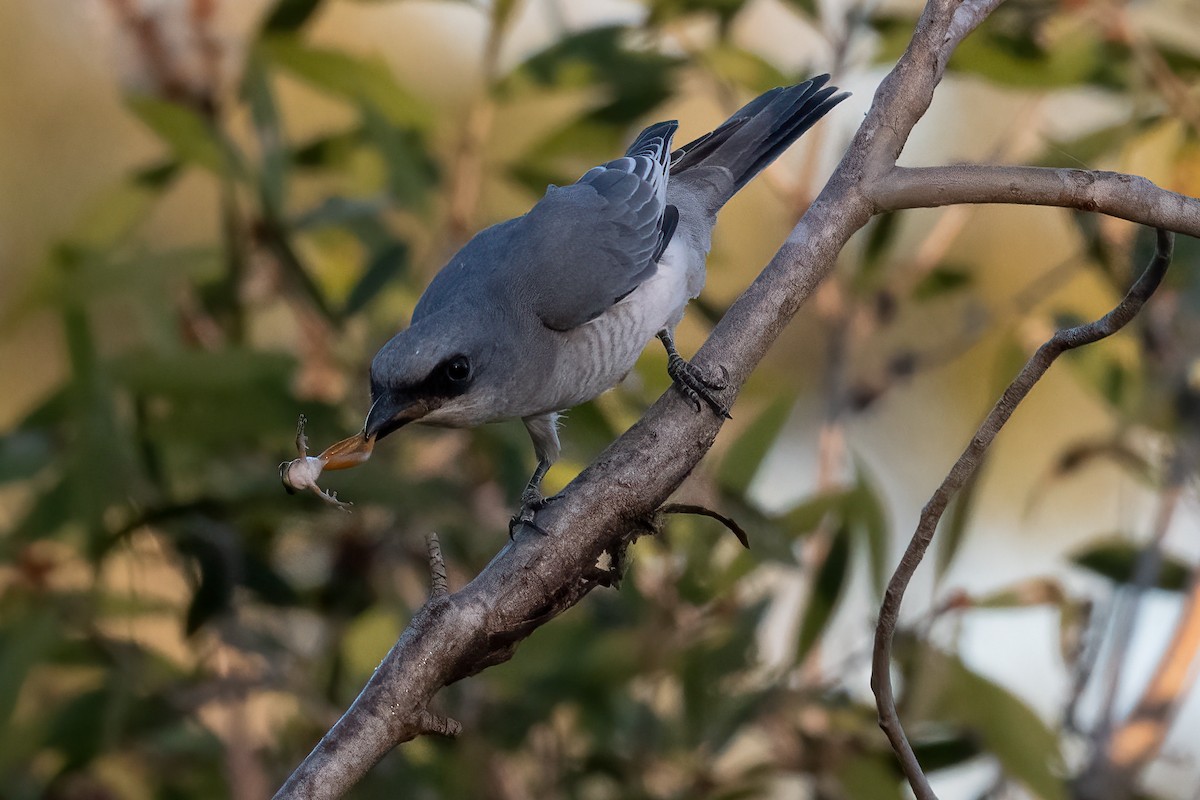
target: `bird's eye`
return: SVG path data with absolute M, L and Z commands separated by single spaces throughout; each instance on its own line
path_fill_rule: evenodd
M 470 374 L 470 364 L 468 360 L 465 356 L 457 356 L 448 362 L 445 367 L 445 374 L 452 382 L 462 382 L 469 378 Z

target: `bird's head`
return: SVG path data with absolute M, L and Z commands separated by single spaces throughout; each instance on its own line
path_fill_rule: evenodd
M 370 376 L 372 404 L 364 425 L 363 437 L 380 439 L 408 423 L 427 418 L 451 425 L 469 423 L 469 418 L 480 404 L 487 381 L 483 380 L 492 348 L 484 337 L 471 335 L 471 330 L 439 324 L 441 315 L 424 319 L 396 335 L 381 348 L 372 361 Z

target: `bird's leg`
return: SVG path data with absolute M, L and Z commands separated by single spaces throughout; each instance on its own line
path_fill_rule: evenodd
M 511 538 L 519 526 L 526 525 L 541 533 L 547 533 L 533 521 L 537 513 L 555 498 L 542 496 L 541 484 L 551 465 L 558 459 L 561 449 L 557 433 L 558 413 L 554 412 L 524 418 L 523 421 L 530 436 L 538 459 L 538 465 L 521 495 L 521 506 L 515 515 L 510 519 L 509 532 Z
M 657 337 L 662 341 L 668 356 L 667 371 L 677 389 L 686 397 L 691 400 L 697 412 L 701 410 L 701 400 L 708 404 L 716 415 L 729 419 L 728 408 L 712 393 L 727 388 L 728 372 L 722 367 L 723 379 L 713 379 L 708 377 L 698 368 L 683 358 L 677 350 L 672 333 L 668 328 L 658 331 Z
M 543 534 L 547 533 L 534 521 L 537 512 L 554 500 L 557 496 L 545 497 L 541 491 L 541 484 L 551 465 L 550 460 L 542 458 L 539 462 L 533 474 L 521 494 L 521 506 L 515 515 L 509 521 L 509 534 L 511 538 L 519 526 L 526 525 Z

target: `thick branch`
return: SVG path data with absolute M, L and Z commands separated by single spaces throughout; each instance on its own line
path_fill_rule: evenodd
M 958 204 L 1012 204 L 1054 206 L 1102 213 L 1141 224 L 1200 237 L 1200 200 L 1162 189 L 1146 178 L 1116 172 L 996 165 L 955 165 L 940 167 L 910 168 L 898 167 L 869 189 L 879 211 L 934 207 Z
M 923 509 L 915 532 L 886 589 L 877 627 L 873 654 L 871 686 L 876 698 L 880 723 L 918 800 L 937 800 L 904 732 L 897 712 L 890 672 L 892 644 L 905 591 L 932 540 L 939 522 L 950 501 L 974 473 L 1000 430 L 1036 383 L 1062 353 L 1101 340 L 1117 332 L 1135 316 L 1160 283 L 1169 263 L 1173 242 L 1172 234 L 1159 230 L 1154 258 L 1120 303 L 1099 320 L 1059 331 L 1035 352 L 984 420 L 969 444 Z

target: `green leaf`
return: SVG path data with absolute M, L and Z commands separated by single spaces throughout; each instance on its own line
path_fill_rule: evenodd
M 264 32 L 271 33 L 282 33 L 293 32 L 304 26 L 321 5 L 322 0 L 278 0 L 268 15 L 263 25 Z
M 823 633 L 831 618 L 842 593 L 849 570 L 851 547 L 850 531 L 842 526 L 832 537 L 826 557 L 815 577 L 811 594 L 801 620 L 795 659 L 795 663 L 801 664 Z
M 61 625 L 51 610 L 43 609 L 17 618 L 8 624 L 0 634 L 0 744 L 14 730 L 9 724 L 21 689 L 31 669 L 48 655 L 60 638 Z M 0 747 L 0 753 L 8 748 Z
M 1048 141 L 1044 155 L 1038 161 L 1039 166 L 1074 168 L 1090 168 L 1106 156 L 1118 152 L 1149 122 L 1158 121 L 1158 117 L 1137 122 L 1127 121 L 1098 129 L 1072 139 Z M 1095 214 L 1079 214 L 1090 220 L 1094 220 Z
M 0 484 L 30 478 L 52 463 L 53 452 L 49 438 L 43 432 L 25 431 L 18 430 L 0 437 Z
M 369 304 L 384 287 L 401 276 L 407 268 L 409 255 L 407 244 L 401 242 L 394 242 L 375 253 L 363 274 L 353 288 L 343 308 L 342 315 L 348 317 L 359 312 Z
M 861 754 L 845 760 L 836 768 L 835 773 L 842 787 L 841 796 L 851 800 L 904 800 L 908 794 L 902 790 L 902 780 L 894 768 L 890 758 L 869 754 Z
M 291 154 L 291 161 L 295 166 L 318 169 L 344 167 L 349 161 L 352 155 L 364 140 L 365 133 L 362 128 L 356 127 L 349 130 L 317 137 L 295 148 Z
M 812 533 L 828 514 L 841 511 L 846 503 L 849 492 L 843 490 L 820 493 L 809 498 L 783 516 L 780 523 L 784 529 L 792 532 L 793 536 L 797 537 Z
M 375 110 L 392 125 L 424 127 L 431 122 L 430 110 L 397 82 L 386 63 L 377 59 L 355 57 L 341 51 L 311 47 L 290 36 L 272 36 L 259 45 L 267 58 L 299 79 L 319 90 Z
M 1125 538 L 1115 535 L 1111 538 L 1089 544 L 1071 555 L 1070 562 L 1121 585 L 1130 585 L 1133 581 L 1137 565 L 1143 550 Z M 1183 591 L 1188 587 L 1191 570 L 1188 564 L 1167 554 L 1162 554 L 1158 574 L 1153 587 L 1169 591 Z
M 938 266 L 929 272 L 913 289 L 913 298 L 918 301 L 929 300 L 970 286 L 973 282 L 973 276 L 966 270 L 954 267 Z
M 718 482 L 724 490 L 737 496 L 743 495 L 749 487 L 770 450 L 777 440 L 791 412 L 793 401 L 791 396 L 785 394 L 778 397 L 752 421 L 731 446 L 721 461 L 717 474 Z
M 726 43 L 722 43 L 711 48 L 703 53 L 703 60 L 716 75 L 737 85 L 749 88 L 757 94 L 778 86 L 785 85 L 794 82 L 767 60 L 752 52 Z
M 387 187 L 392 199 L 402 205 L 420 210 L 427 206 L 430 190 L 437 184 L 438 174 L 435 162 L 429 154 L 419 133 L 413 130 L 393 126 L 382 116 L 369 110 L 364 116 L 366 132 L 382 157 L 387 168 Z
M 940 531 L 937 537 L 938 544 L 935 559 L 935 574 L 939 579 L 943 576 L 957 554 L 965 540 L 983 470 L 986 460 L 986 456 L 956 495 L 951 502 L 950 508 L 943 518 Z
M 858 263 L 858 269 L 853 280 L 856 290 L 860 293 L 864 293 L 877 287 L 892 246 L 901 228 L 901 215 L 896 212 L 885 212 L 874 216 L 865 228 L 866 241 L 864 242 L 862 256 Z
M 29 542 L 38 539 L 51 537 L 58 533 L 72 520 L 75 510 L 73 504 L 74 499 L 71 482 L 64 476 L 39 493 L 16 527 L 8 533 L 6 545 Z
M 976 608 L 1000 609 L 1021 608 L 1044 605 L 1061 606 L 1066 600 L 1066 595 L 1060 583 L 1053 578 L 1031 578 L 971 601 L 971 607 Z
M 265 65 L 261 56 L 252 55 L 247 64 L 242 86 L 242 96 L 248 101 L 260 151 L 261 171 L 258 187 L 267 215 L 278 217 L 282 214 L 287 193 L 287 171 L 289 155 L 284 146 L 282 130 L 277 106 Z
M 980 75 L 1000 84 L 1025 88 L 1050 88 L 1070 86 L 1092 78 L 1104 76 L 1104 53 L 1099 41 L 1089 33 L 1081 31 L 1057 38 L 1052 45 L 1043 47 L 1033 36 L 1010 35 L 985 28 L 961 42 L 949 62 L 952 70 Z
M 192 395 L 233 391 L 244 391 L 258 384 L 286 382 L 294 364 L 293 358 L 282 354 L 231 348 L 215 352 L 193 351 L 165 354 L 144 352 L 131 354 L 116 360 L 113 366 L 114 377 L 128 388 L 139 393 L 169 395 Z
M 938 731 L 935 735 L 919 737 L 914 736 L 912 743 L 914 752 L 919 762 L 927 773 L 960 765 L 980 755 L 981 751 L 978 738 L 969 732 L 958 732 L 954 733 Z
M 229 163 L 225 149 L 213 127 L 195 111 L 180 104 L 149 97 L 132 97 L 126 101 L 132 112 L 164 142 L 180 160 L 199 166 L 219 175 L 226 173 Z
M 1067 795 L 1060 776 L 1064 769 L 1057 736 L 1024 702 L 999 685 L 971 671 L 956 657 L 930 647 L 922 647 L 906 665 L 908 683 L 921 680 L 912 670 L 919 669 L 922 676 L 936 676 L 936 684 L 926 687 L 935 693 L 924 715 L 925 719 L 967 727 L 978 736 L 984 751 L 994 756 L 1008 775 L 1045 800 L 1065 800 Z
M 847 494 L 843 512 L 854 533 L 862 538 L 867 549 L 869 570 L 873 586 L 878 594 L 882 595 L 890 571 L 889 550 L 890 538 L 886 513 L 874 487 L 867 477 L 862 465 L 857 465 L 858 485 Z
M 589 119 L 604 124 L 623 127 L 646 115 L 670 96 L 674 83 L 674 72 L 683 63 L 682 59 L 663 55 L 651 49 L 635 49 L 628 45 L 629 31 L 625 26 L 612 25 L 591 28 L 568 36 L 530 58 L 505 80 L 500 91 L 511 91 L 524 80 L 531 80 L 540 85 L 562 88 L 600 85 L 606 89 L 612 101 L 590 113 Z
M 180 553 L 192 559 L 197 571 L 197 582 L 186 614 L 185 631 L 188 636 L 194 634 L 204 623 L 229 609 L 232 603 L 233 592 L 237 581 L 232 556 L 222 542 L 211 540 L 202 535 L 188 535 L 176 542 Z

